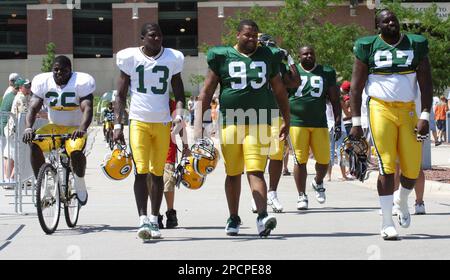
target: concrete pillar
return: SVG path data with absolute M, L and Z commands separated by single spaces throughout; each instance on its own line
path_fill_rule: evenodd
M 422 169 L 427 170 L 427 169 L 431 169 L 432 165 L 431 156 L 431 141 L 429 138 L 422 143 Z

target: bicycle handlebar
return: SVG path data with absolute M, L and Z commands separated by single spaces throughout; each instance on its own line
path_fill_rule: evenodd
M 70 139 L 72 136 L 72 134 L 36 134 L 33 140 L 43 140 L 47 138 L 52 138 L 52 139 L 56 138 L 60 138 L 64 140 Z

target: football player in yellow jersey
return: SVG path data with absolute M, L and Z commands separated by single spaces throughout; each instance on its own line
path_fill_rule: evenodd
M 85 205 L 87 201 L 88 196 L 84 179 L 86 166 L 86 158 L 83 152 L 85 145 L 87 130 L 92 120 L 93 114 L 93 93 L 95 89 L 95 81 L 89 74 L 78 72 L 72 72 L 71 60 L 65 56 L 56 57 L 52 67 L 52 72 L 42 73 L 33 78 L 31 90 L 33 93 L 26 119 L 25 129 L 23 139 L 24 143 L 30 143 L 31 153 L 31 163 L 36 179 L 40 168 L 45 163 L 44 152 L 48 152 L 53 143 L 51 139 L 32 142 L 35 133 L 40 134 L 61 134 L 72 133 L 72 139 L 65 141 L 65 147 L 70 158 L 74 174 L 76 194 L 81 205 Z M 40 128 L 35 132 L 32 127 L 40 110 L 44 104 L 49 110 L 48 117 L 50 123 Z
M 388 10 L 381 10 L 376 18 L 377 24 L 380 34 L 358 39 L 355 43 L 354 52 L 356 57 L 353 67 L 351 90 L 352 129 L 349 137 L 359 139 L 363 134 L 361 126 L 361 97 L 364 87 L 368 97 L 368 111 L 370 128 L 379 162 L 379 174 L 377 186 L 383 217 L 381 236 L 386 240 L 394 240 L 399 238 L 392 219 L 392 212 L 393 202 L 399 206 L 400 210 L 398 217 L 399 225 L 405 228 L 409 227 L 411 218 L 408 210 L 407 197 L 412 191 L 419 173 L 421 161 L 421 142 L 429 136 L 429 117 L 432 100 L 432 85 L 430 65 L 428 57 L 428 42 L 423 36 L 412 34 L 401 34 L 400 29 L 400 24 L 395 14 Z M 393 196 L 395 166 L 398 158 L 401 169 L 401 186 L 397 196 Z M 418 86 L 420 87 L 422 108 L 420 118 L 416 114 L 414 101 L 418 93 Z
M 129 139 L 135 167 L 135 175 L 134 190 L 139 219 L 138 237 L 144 240 L 162 238 L 158 225 L 158 218 L 164 190 L 163 174 L 167 153 L 169 149 L 171 122 L 182 122 L 181 112 L 185 102 L 184 87 L 181 77 L 184 61 L 182 52 L 169 48 L 162 47 L 163 36 L 160 26 L 155 23 L 145 23 L 141 30 L 141 37 L 143 46 L 121 50 L 117 54 L 117 65 L 121 71 L 118 83 L 118 94 L 115 104 L 115 110 L 114 141 L 124 142 L 122 119 L 129 88 L 132 93 L 129 114 L 130 124 L 129 128 L 130 134 Z M 169 104 L 169 85 L 171 85 L 177 104 L 176 117 L 172 120 Z M 150 191 L 151 214 L 147 217 L 147 204 Z M 147 173 L 151 181 L 151 188 L 147 184 Z

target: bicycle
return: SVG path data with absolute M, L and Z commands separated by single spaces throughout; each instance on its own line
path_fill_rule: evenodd
M 104 131 L 106 131 L 105 135 L 105 139 L 108 144 L 109 147 L 111 151 L 114 150 L 115 143 L 113 139 L 113 128 L 112 130 L 113 125 L 111 124 L 112 122 L 105 120 L 103 126 L 104 124 Z
M 76 226 L 79 215 L 80 206 L 74 186 L 74 177 L 70 165 L 70 159 L 65 148 L 65 141 L 71 138 L 72 134 L 36 134 L 33 140 L 42 141 L 51 137 L 53 146 L 46 158 L 46 162 L 40 167 L 36 183 L 36 205 L 39 222 L 41 227 L 46 234 L 52 234 L 57 228 L 59 221 L 61 209 L 61 205 L 63 205 L 66 223 L 68 227 L 72 228 Z M 61 140 L 61 144 L 59 148 L 56 147 L 56 141 L 57 137 Z

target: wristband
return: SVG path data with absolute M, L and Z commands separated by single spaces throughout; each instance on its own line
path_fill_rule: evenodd
M 428 121 L 429 123 L 430 113 L 428 112 L 421 112 L 420 118 L 419 119 Z
M 287 57 L 287 61 L 289 66 L 296 64 L 295 63 L 292 57 L 290 56 L 292 55 L 288 55 Z
M 361 121 L 361 117 L 352 117 L 352 126 L 362 126 Z
M 183 120 L 183 117 L 180 115 L 176 115 L 174 119 L 174 122 L 177 122 Z
M 114 130 L 118 129 L 122 129 L 123 125 L 119 123 L 120 124 L 114 124 Z
M 29 131 L 33 131 L 33 129 L 31 128 L 26 128 L 24 131 L 25 133 Z

